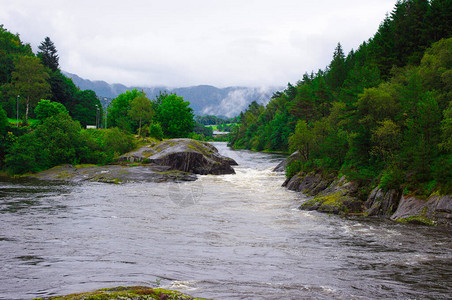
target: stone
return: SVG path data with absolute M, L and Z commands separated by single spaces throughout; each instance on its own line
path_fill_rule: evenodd
M 119 161 L 137 161 L 145 163 L 153 163 L 162 166 L 167 166 L 172 170 L 204 175 L 211 174 L 215 175 L 228 174 L 236 174 L 231 165 L 238 165 L 233 159 L 225 157 L 219 154 L 217 149 L 211 144 L 190 139 L 171 139 L 155 144 L 144 146 L 136 150 L 123 155 L 119 159 Z
M 365 203 L 365 214 L 369 216 L 379 216 L 388 218 L 393 215 L 397 208 L 402 194 L 400 190 L 396 190 L 392 189 L 387 191 L 385 191 L 378 187 L 377 187 L 372 190 L 367 199 Z
M 300 158 L 300 154 L 299 151 L 296 151 L 293 153 L 288 157 L 279 163 L 273 170 L 273 172 L 284 172 L 286 169 L 287 165 L 294 161 L 299 159 Z

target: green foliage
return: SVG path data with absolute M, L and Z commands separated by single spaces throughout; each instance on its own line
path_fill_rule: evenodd
M 59 114 L 45 118 L 42 123 L 36 127 L 36 129 L 19 137 L 9 149 L 5 160 L 7 169 L 14 174 L 20 174 L 28 172 L 37 172 L 43 170 L 62 164 L 72 164 L 85 163 L 104 164 L 110 162 L 119 155 L 132 150 L 135 146 L 132 135 L 123 132 L 117 128 L 105 130 L 88 130 L 82 131 L 79 123 L 75 121 L 66 113 L 59 113 Z
M 294 176 L 298 173 L 303 170 L 303 165 L 301 161 L 297 160 L 293 160 L 287 164 L 285 174 L 287 178 L 290 178 Z
M 61 103 L 55 102 L 48 100 L 42 99 L 38 104 L 35 109 L 34 111 L 35 111 L 36 118 L 40 120 L 41 122 L 50 117 L 55 116 L 60 113 L 67 114 L 69 114 L 68 113 L 65 107 Z
M 18 138 L 16 142 L 11 148 L 6 158 L 6 164 L 8 169 L 13 173 L 17 173 L 34 172 L 50 168 L 59 164 L 66 163 L 74 163 L 78 161 L 77 150 L 81 143 L 80 134 L 81 129 L 79 124 L 71 119 L 69 115 L 62 113 L 48 118 L 33 131 Z
M 128 114 L 132 119 L 139 122 L 138 135 L 142 135 L 141 131 L 142 123 L 146 124 L 150 122 L 155 113 L 152 107 L 151 101 L 143 94 L 142 94 L 132 100 Z
M 203 137 L 213 138 L 213 128 L 209 126 L 204 126 L 203 124 L 196 122 L 193 131 L 197 134 L 205 136 Z
M 72 95 L 73 101 L 70 112 L 73 118 L 81 123 L 82 127 L 86 128 L 87 125 L 96 125 L 96 118 L 98 121 L 97 127 L 98 125 L 99 127 L 102 119 L 103 111 L 102 106 L 97 96 L 94 91 L 90 90 L 85 90 L 81 91 L 77 91 Z
M 58 57 L 56 48 L 53 43 L 48 36 L 45 39 L 38 47 L 40 51 L 36 54 L 40 58 L 43 65 L 49 68 L 53 71 L 57 71 L 59 68 L 59 57 Z
M 194 125 L 194 119 L 193 110 L 189 106 L 190 103 L 188 101 L 184 101 L 182 97 L 179 97 L 173 94 L 168 96 L 162 100 L 161 104 L 157 108 L 156 120 L 161 124 L 163 131 L 165 137 L 170 138 L 181 138 L 186 137 L 192 132 Z
M 154 138 L 158 140 L 162 140 L 164 136 L 163 135 L 163 131 L 161 125 L 157 123 L 151 123 L 150 125 L 149 123 L 148 129 L 149 131 L 148 136 Z
M 452 11 L 443 1 L 406 0 L 398 2 L 392 14 L 386 18 L 373 38 L 345 56 L 339 43 L 335 50 L 332 61 L 326 70 L 304 75 L 302 80 L 295 85 L 289 84 L 284 91 L 275 93 L 265 107 L 253 103 L 240 116 L 240 124 L 230 133 L 230 143 L 233 147 L 260 150 L 300 151 L 300 161 L 289 167 L 287 175 L 291 176 L 301 170 L 307 172 L 320 170 L 335 174 L 340 173 L 364 185 L 379 185 L 386 189 L 405 189 L 425 196 L 439 189 L 443 194 L 452 192 L 452 173 L 451 169 L 452 143 L 452 38 L 441 40 L 426 48 L 433 41 L 427 32 L 436 32 L 438 28 L 431 28 L 428 21 L 434 9 L 448 15 Z M 442 26 L 440 37 L 451 31 Z M 411 32 L 410 37 L 404 32 Z
M 130 111 L 132 101 L 136 98 L 140 96 L 146 96 L 143 92 L 138 91 L 137 88 L 118 95 L 115 99 L 113 99 L 108 109 L 108 114 L 109 126 L 113 127 L 117 127 L 123 130 L 130 132 L 134 132 L 138 127 L 136 123 L 129 114 L 129 109 Z
M 33 56 L 32 50 L 29 44 L 23 44 L 18 34 L 13 34 L 6 30 L 3 25 L 0 24 L 0 81 L 0 85 L 11 82 L 12 77 L 12 73 L 15 67 L 14 64 L 14 60 L 19 56 L 25 55 L 28 56 Z
M 134 149 L 136 145 L 132 135 L 115 127 L 115 128 L 100 130 L 92 129 L 82 130 L 81 133 L 83 144 L 80 154 L 80 160 L 82 163 L 97 164 L 106 164 L 112 162 L 117 157 L 122 154 L 130 151 Z
M 27 123 L 29 111 L 29 109 L 34 107 L 40 99 L 45 98 L 49 95 L 50 87 L 47 81 L 49 77 L 39 59 L 32 56 L 19 56 L 15 62 L 15 68 L 12 74 L 12 83 L 13 89 L 20 98 L 22 102 L 25 102 L 25 123 Z

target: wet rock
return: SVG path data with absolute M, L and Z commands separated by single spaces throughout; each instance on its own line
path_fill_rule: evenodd
M 308 174 L 301 172 L 289 179 L 282 185 L 286 187 L 290 190 L 301 192 L 308 195 L 316 195 L 328 188 L 333 180 L 332 178 L 324 178 L 321 174 L 311 173 Z
M 378 187 L 375 187 L 372 191 L 367 199 L 365 203 L 365 214 L 369 216 L 379 216 L 389 218 L 395 212 L 397 208 L 402 194 L 400 190 L 396 190 L 392 189 L 387 191 L 385 191 Z
M 172 139 L 142 147 L 139 149 L 128 153 L 120 157 L 119 161 L 151 163 L 161 166 L 167 166 L 173 170 L 204 175 L 211 174 L 215 175 L 226 174 L 236 174 L 231 165 L 238 165 L 233 159 L 220 155 L 215 147 L 211 144 L 190 139 Z
M 169 182 L 194 181 L 197 179 L 196 175 L 189 173 L 171 170 L 167 167 L 153 165 L 131 166 L 112 165 L 100 166 L 85 166 L 75 167 L 71 165 L 62 165 L 50 169 L 30 176 L 31 177 L 43 180 L 55 180 L 77 182 L 85 181 L 111 183 L 117 184 L 131 182 Z
M 395 220 L 395 221 L 412 223 L 429 225 L 440 224 L 452 225 L 452 195 L 441 196 L 435 195 L 426 200 L 421 199 L 413 196 L 403 196 L 395 213 L 391 216 L 391 220 Z
M 125 299 L 146 300 L 155 299 L 159 300 L 164 299 L 175 299 L 179 300 L 186 299 L 197 299 L 202 300 L 202 298 L 194 298 L 190 296 L 177 291 L 161 289 L 162 288 L 152 288 L 144 286 L 132 286 L 128 287 L 124 287 L 106 288 L 91 292 L 73 294 L 62 296 L 54 296 L 43 298 L 37 298 L 34 300 L 72 300 L 95 299 Z
M 279 163 L 273 170 L 273 172 L 284 172 L 286 169 L 287 165 L 300 158 L 300 154 L 299 151 L 296 151 L 293 153 L 288 157 Z
M 337 180 L 335 180 L 325 187 L 326 180 L 319 180 L 320 177 L 316 176 L 315 179 L 308 179 L 305 181 L 314 183 L 310 187 L 310 191 L 315 192 L 315 197 L 303 203 L 299 208 L 303 210 L 316 210 L 320 212 L 339 214 L 362 213 L 362 201 L 356 197 L 358 188 L 356 183 L 348 181 L 344 176 Z M 299 186 L 303 186 L 302 182 Z

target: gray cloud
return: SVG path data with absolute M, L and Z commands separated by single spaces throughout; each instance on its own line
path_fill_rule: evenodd
M 336 44 L 340 41 L 346 51 L 356 47 L 374 33 L 387 12 L 392 10 L 396 0 L 346 0 L 342 1 L 324 0 L 317 1 L 283 0 L 278 1 L 224 0 L 215 1 L 205 0 L 174 0 L 160 1 L 131 0 L 127 1 L 87 0 L 43 0 L 39 1 L 17 0 L 0 0 L 0 19 L 8 30 L 19 33 L 24 41 L 30 43 L 35 50 L 45 36 L 50 36 L 59 51 L 61 68 L 65 70 L 93 80 L 104 80 L 112 83 L 119 82 L 128 85 L 156 85 L 179 86 L 206 84 L 219 86 L 240 85 L 245 86 L 281 85 L 298 80 L 303 73 L 325 67 L 330 60 Z
M 203 114 L 208 115 L 220 115 L 228 117 L 228 118 L 237 116 L 238 115 L 247 108 L 251 101 L 255 101 L 260 104 L 267 104 L 273 94 L 277 89 L 273 88 L 262 88 L 245 88 L 237 89 L 230 91 L 226 97 L 222 99 L 219 105 L 215 104 L 216 105 L 207 106 L 202 112 Z

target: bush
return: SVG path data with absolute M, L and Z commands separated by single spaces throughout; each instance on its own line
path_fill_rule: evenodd
M 161 125 L 157 123 L 151 123 L 148 128 L 149 132 L 149 137 L 156 138 L 154 139 L 162 140 L 163 138 L 163 131 Z

